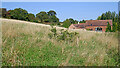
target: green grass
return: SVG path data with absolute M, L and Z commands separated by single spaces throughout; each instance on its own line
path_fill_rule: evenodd
M 25 66 L 114 66 L 118 65 L 118 60 L 115 59 L 119 58 L 117 56 L 118 48 L 117 33 L 98 33 L 86 31 L 76 30 L 75 31 L 79 33 L 79 37 L 77 41 L 75 38 L 74 42 L 65 43 L 67 42 L 65 41 L 58 41 L 54 39 L 50 39 L 48 36 L 49 33 L 51 28 L 38 25 L 31 24 L 25 23 L 16 22 L 10 21 L 3 21 L 2 24 L 2 65 L 5 66 L 20 66 L 18 65 Z M 73 30 L 68 30 L 71 31 Z M 58 30 L 59 32 L 59 29 Z

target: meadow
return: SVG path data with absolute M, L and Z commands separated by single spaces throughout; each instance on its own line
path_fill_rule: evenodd
M 118 33 L 106 32 L 96 32 L 81 30 L 72 30 L 64 28 L 59 27 L 57 28 L 57 32 L 58 34 L 61 29 L 67 30 L 70 32 L 78 32 L 78 37 L 73 37 L 73 42 L 70 42 L 66 43 L 66 41 L 58 41 L 55 39 L 54 38 L 50 39 L 48 35 L 50 33 L 50 29 L 52 29 L 52 27 L 48 25 L 41 24 L 35 23 L 16 20 L 6 19 L 2 19 L 2 65 L 5 66 L 114 66 L 119 65 L 118 58 Z

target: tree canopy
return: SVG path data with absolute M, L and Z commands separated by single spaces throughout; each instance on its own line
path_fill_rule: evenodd
M 13 10 L 9 10 L 5 13 L 7 14 L 2 15 L 2 17 L 10 18 L 11 19 L 15 19 L 28 21 L 40 23 L 48 22 L 51 23 L 59 23 L 59 18 L 56 17 L 57 13 L 53 10 L 51 10 L 48 12 L 42 11 L 38 13 L 35 15 L 31 13 L 28 13 L 25 9 L 19 8 L 17 8 Z M 5 15 L 7 16 L 4 16 Z
M 113 27 L 112 25 L 112 30 L 110 31 L 114 32 L 118 31 L 120 28 L 118 22 L 119 22 L 119 18 L 118 14 L 115 13 L 117 12 L 113 12 L 107 11 L 109 12 L 104 13 L 96 19 L 99 20 L 112 20 L 113 24 L 112 22 Z M 106 30 L 109 31 L 111 30 Z M 109 28 L 108 26 L 107 28 Z
M 118 22 L 118 14 L 115 13 L 117 12 L 113 12 L 107 11 L 109 12 L 104 13 L 96 19 L 99 20 L 112 20 L 114 22 Z
M 28 13 L 26 17 L 27 22 L 28 21 L 35 22 L 35 15 L 31 13 Z
M 50 12 L 47 12 L 49 16 L 57 15 L 56 14 L 56 12 L 52 10 L 48 11 Z
M 46 18 L 47 20 L 49 18 L 46 12 L 44 11 L 39 12 L 41 13 L 36 14 L 36 17 L 39 22 L 44 22 Z
M 40 13 L 36 14 L 36 17 L 38 21 L 43 22 L 52 22 L 56 23 L 57 22 L 58 24 L 59 20 L 56 16 L 56 12 L 51 10 L 49 12 L 41 11 Z
M 106 32 L 111 32 L 111 26 L 108 21 L 107 25 Z
M 63 25 L 62 26 L 66 28 L 67 28 L 72 24 L 78 23 L 77 20 L 75 20 L 71 18 L 68 18 L 70 19 L 65 19 L 67 20 L 63 21 Z
M 10 9 L 9 14 L 11 17 L 10 18 L 21 20 L 26 20 L 26 17 L 28 13 L 26 10 L 19 8 L 15 8 L 17 9 L 11 10 Z

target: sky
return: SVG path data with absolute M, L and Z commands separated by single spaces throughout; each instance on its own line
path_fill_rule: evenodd
M 120 0 L 1 0 L 4 2 L 116 2 L 120 1 Z
M 120 0 L 118 4 L 119 6 L 118 8 L 120 12 Z
M 7 10 L 11 10 L 10 9 L 12 10 L 16 8 L 22 8 L 26 10 L 30 13 L 36 14 L 40 12 L 40 11 L 44 11 L 49 12 L 47 11 L 52 10 L 56 11 L 57 15 L 57 17 L 61 20 L 59 21 L 64 21 L 65 19 L 72 18 L 79 21 L 85 19 L 83 20 L 88 20 L 92 19 L 94 20 L 103 13 L 107 12 L 108 11 L 112 11 L 110 12 L 116 11 L 114 12 L 118 13 L 118 2 L 2 2 L 2 8 L 7 8 Z

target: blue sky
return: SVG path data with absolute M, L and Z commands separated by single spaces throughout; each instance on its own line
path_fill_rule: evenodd
M 114 12 L 118 13 L 118 2 L 3 2 L 2 5 L 3 8 L 7 8 L 8 10 L 17 8 L 21 8 L 25 9 L 30 13 L 36 14 L 40 12 L 40 11 L 44 11 L 49 12 L 47 11 L 52 10 L 56 11 L 57 15 L 57 17 L 61 20 L 59 21 L 63 21 L 68 18 L 72 18 L 77 20 L 79 21 L 84 19 L 85 20 L 95 19 L 103 13 L 107 11 L 116 11 Z
M 120 1 L 120 0 L 3 0 L 1 1 L 8 2 L 116 2 Z

